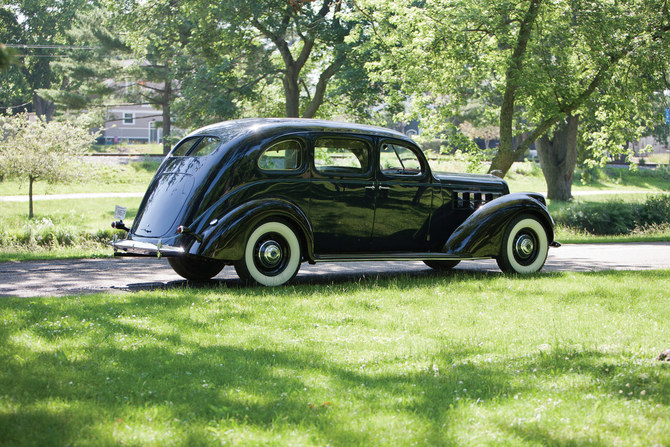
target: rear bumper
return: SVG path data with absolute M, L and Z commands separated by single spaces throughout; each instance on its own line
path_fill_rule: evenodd
M 118 241 L 113 241 L 109 244 L 114 248 L 114 256 L 154 256 L 159 257 L 164 256 L 168 257 L 181 256 L 185 253 L 183 247 L 177 247 L 165 245 L 164 246 L 160 240 L 157 244 L 128 240 L 122 240 Z

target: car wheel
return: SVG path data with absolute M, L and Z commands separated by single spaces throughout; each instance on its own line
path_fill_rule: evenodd
M 525 214 L 513 219 L 506 229 L 500 255 L 497 260 L 498 265 L 503 272 L 510 273 L 520 273 L 522 274 L 533 273 L 541 270 L 546 260 L 548 252 L 548 243 L 546 231 L 544 227 L 540 221 L 532 215 Z
M 293 230 L 282 222 L 273 221 L 260 224 L 251 234 L 247 241 L 242 259 L 234 263 L 235 270 L 241 279 L 246 282 L 254 282 L 266 286 L 278 286 L 284 284 L 294 278 L 300 267 L 301 254 L 299 241 Z
M 168 262 L 174 271 L 179 275 L 189 280 L 208 280 L 214 277 L 224 268 L 225 264 L 223 261 L 201 258 L 197 258 L 190 256 L 180 256 L 176 257 L 168 257 Z
M 458 260 L 446 260 L 448 261 L 440 260 L 425 260 L 424 263 L 430 268 L 442 271 L 448 271 L 452 269 L 461 262 Z

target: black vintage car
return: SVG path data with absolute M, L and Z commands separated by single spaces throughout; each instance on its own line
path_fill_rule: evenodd
M 494 176 L 432 172 L 422 151 L 404 134 L 377 127 L 304 119 L 250 119 L 224 122 L 199 129 L 180 141 L 162 163 L 143 200 L 130 230 L 120 221 L 112 225 L 128 231 L 127 239 L 112 242 L 116 256 L 165 256 L 176 273 L 188 279 L 203 280 L 216 276 L 225 265 L 232 265 L 242 280 L 269 286 L 281 285 L 294 278 L 302 262 L 421 260 L 434 269 L 449 270 L 463 260 L 495 258 L 503 272 L 530 273 L 539 271 L 545 263 L 549 246 L 554 245 L 553 221 L 542 195 L 532 193 L 510 194 L 506 182 Z

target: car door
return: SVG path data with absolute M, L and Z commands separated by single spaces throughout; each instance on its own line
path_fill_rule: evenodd
M 368 252 L 374 219 L 375 183 L 372 156 L 373 142 L 370 138 L 323 134 L 314 137 L 311 155 L 312 159 L 310 189 L 311 188 L 309 217 L 313 227 L 315 254 L 321 254 Z
M 432 178 L 425 158 L 416 147 L 404 142 L 385 140 L 380 143 L 376 165 L 376 177 L 377 183 L 374 226 L 370 249 L 372 252 L 395 251 L 427 251 L 429 244 L 429 232 L 433 195 L 439 195 L 439 185 L 431 182 Z

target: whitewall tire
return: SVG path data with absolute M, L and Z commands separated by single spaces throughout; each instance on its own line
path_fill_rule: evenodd
M 240 278 L 244 281 L 257 283 L 266 286 L 278 286 L 286 283 L 295 277 L 299 269 L 301 258 L 300 243 L 294 231 L 286 224 L 276 221 L 262 223 L 254 229 L 247 240 L 244 251 L 244 255 L 241 260 L 234 263 L 235 270 Z
M 504 234 L 500 255 L 497 259 L 497 263 L 503 272 L 510 273 L 528 274 L 537 272 L 541 270 L 546 261 L 549 246 L 546 230 L 540 221 L 534 216 L 527 214 L 522 214 L 510 222 Z

